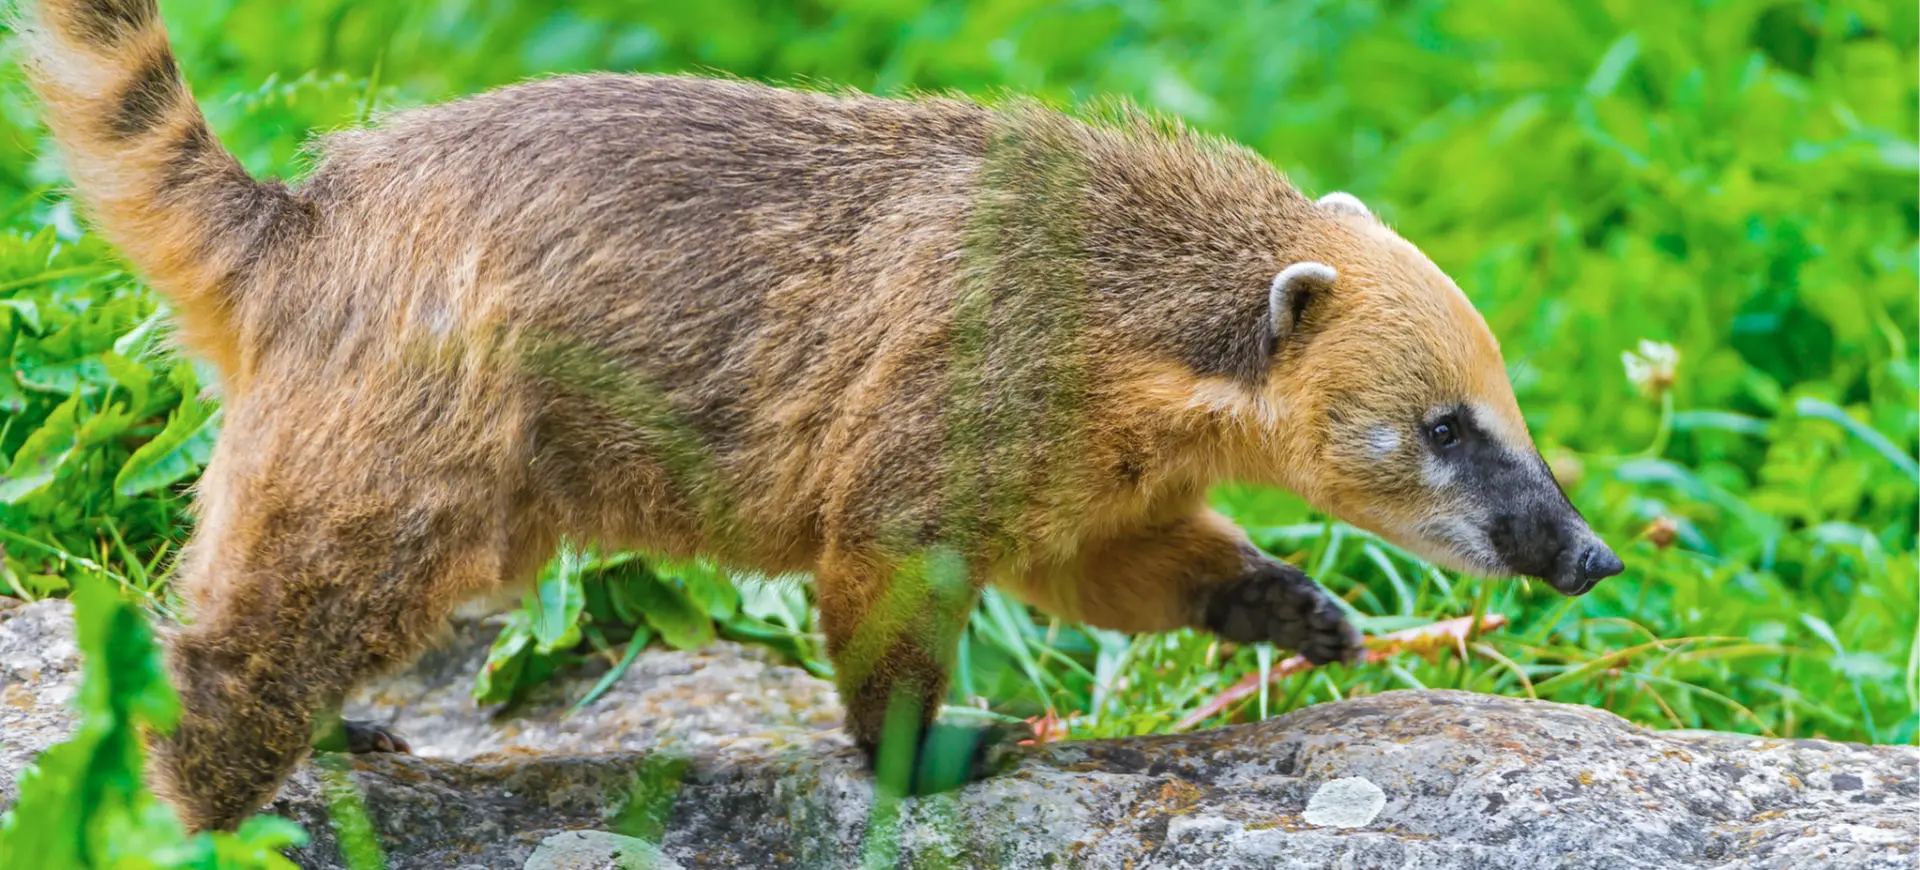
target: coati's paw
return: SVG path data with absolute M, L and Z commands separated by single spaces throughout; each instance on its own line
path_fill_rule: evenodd
M 396 732 L 381 724 L 369 721 L 342 719 L 339 728 L 344 740 L 339 750 L 355 754 L 387 753 L 400 754 L 411 754 L 411 745 Z
M 968 783 L 985 779 L 1003 771 L 1011 765 L 1016 745 L 1015 731 L 1001 724 L 960 724 L 939 720 L 920 733 L 909 758 L 894 755 L 888 747 L 863 747 L 870 768 L 884 784 L 910 795 L 930 795 L 953 790 Z
M 1364 655 L 1364 640 L 1359 630 L 1350 623 L 1331 595 L 1296 567 L 1269 559 L 1247 574 L 1209 590 L 1201 606 L 1201 625 L 1222 638 L 1243 643 L 1267 642 L 1294 651 L 1316 665 L 1336 662 L 1355 663 Z

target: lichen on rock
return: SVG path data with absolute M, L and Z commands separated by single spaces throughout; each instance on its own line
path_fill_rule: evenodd
M 1326 782 L 1308 800 L 1303 817 L 1308 824 L 1324 827 L 1357 828 L 1372 824 L 1386 804 L 1385 794 L 1380 787 L 1362 777 L 1347 777 Z

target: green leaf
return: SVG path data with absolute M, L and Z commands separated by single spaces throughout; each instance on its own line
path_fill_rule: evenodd
M 28 397 L 10 372 L 0 371 L 0 413 L 13 414 L 19 414 L 26 410 L 28 402 Z
M 501 703 L 510 700 L 518 687 L 521 675 L 531 654 L 530 646 L 533 640 L 530 617 L 523 609 L 509 614 L 507 623 L 490 647 L 486 659 L 473 687 L 472 696 L 481 704 Z
M 169 808 L 144 789 L 142 772 L 145 762 L 143 729 L 165 733 L 175 726 L 180 709 L 144 614 L 106 581 L 87 575 L 74 594 L 77 632 L 85 669 L 78 700 L 81 714 L 72 737 L 46 751 L 18 779 L 17 803 L 0 819 L 0 868 L 142 868 L 186 870 L 288 869 L 294 866 L 277 850 L 306 842 L 303 830 L 281 818 L 256 818 L 243 823 L 236 834 L 202 834 L 189 837 Z
M 581 575 L 582 557 L 576 552 L 568 550 L 550 564 L 524 606 L 531 619 L 531 630 L 537 654 L 544 655 L 570 648 L 579 642 L 579 618 L 585 604 Z
M 800 579 L 791 577 L 771 578 L 755 574 L 735 576 L 735 587 L 742 594 L 741 614 L 765 622 L 779 625 L 796 632 L 804 630 L 809 624 L 810 608 L 805 589 Z
M 1675 431 L 1716 430 L 1764 438 L 1769 432 L 1769 424 L 1764 420 L 1736 413 L 1705 410 L 1676 412 L 1671 419 Z
M 101 354 L 101 361 L 114 381 L 127 392 L 126 409 L 130 414 L 139 415 L 144 413 L 151 395 L 151 386 L 155 378 L 153 372 L 144 365 L 113 352 Z
M 1617 40 L 1603 56 L 1586 85 L 1586 91 L 1589 96 L 1598 98 L 1611 95 L 1617 88 L 1620 81 L 1639 55 L 1640 43 L 1637 35 L 1628 33 Z
M 153 312 L 132 329 L 116 339 L 112 346 L 114 353 L 131 358 L 138 358 L 146 354 L 150 346 L 150 339 L 159 327 L 163 324 L 168 313 L 164 307 Z
M 619 583 L 640 614 L 667 644 L 677 649 L 696 649 L 711 643 L 716 635 L 714 624 L 699 605 L 680 589 L 660 579 L 642 562 L 635 560 L 613 568 L 618 573 L 608 578 L 609 584 Z
M 11 310 L 18 317 L 22 324 L 29 332 L 39 333 L 41 329 L 39 309 L 36 303 L 30 299 L 10 298 L 0 300 L 0 309 Z
M 97 355 L 110 348 L 121 324 L 130 319 L 131 310 L 127 302 L 111 302 L 86 309 L 82 314 L 47 337 L 15 346 L 12 361 L 16 376 L 22 384 L 32 389 L 59 394 L 90 392 L 92 388 L 110 385 L 114 381 Z
M 685 562 L 659 563 L 656 567 L 656 575 L 675 578 L 689 596 L 711 618 L 717 622 L 725 621 L 738 613 L 741 605 L 741 593 L 727 575 L 708 559 Z
M 68 591 L 70 584 L 66 578 L 58 575 L 29 573 L 20 575 L 18 579 L 23 583 L 27 590 L 36 596 L 45 597 Z
M 123 465 L 114 482 L 115 491 L 123 496 L 132 496 L 165 487 L 200 471 L 211 458 L 219 432 L 223 408 L 207 414 L 200 404 L 184 397 L 182 403 L 174 412 L 162 432 L 134 452 Z
M 819 677 L 829 679 L 833 676 L 831 667 L 811 652 L 804 636 L 783 626 L 762 621 L 742 614 L 720 625 L 720 633 L 729 639 L 770 648 Z
M 80 396 L 73 395 L 56 407 L 15 453 L 13 460 L 0 484 L 0 503 L 15 504 L 45 489 L 54 479 L 57 471 L 80 447 Z

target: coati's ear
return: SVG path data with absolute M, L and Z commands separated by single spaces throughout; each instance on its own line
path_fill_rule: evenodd
M 1269 297 L 1269 324 L 1274 339 L 1273 346 L 1278 348 L 1295 329 L 1313 296 L 1326 290 L 1339 276 L 1332 266 L 1316 261 L 1303 261 L 1288 266 L 1276 276 L 1271 285 Z
M 1330 210 L 1366 217 L 1373 217 L 1369 208 L 1356 197 L 1344 192 L 1332 192 L 1321 197 L 1316 204 Z

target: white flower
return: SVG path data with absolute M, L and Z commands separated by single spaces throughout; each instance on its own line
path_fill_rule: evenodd
M 1678 351 L 1670 344 L 1643 339 L 1639 344 L 1637 354 L 1632 351 L 1622 351 L 1621 358 L 1628 378 L 1645 396 L 1657 397 L 1664 393 L 1673 383 L 1679 357 Z

